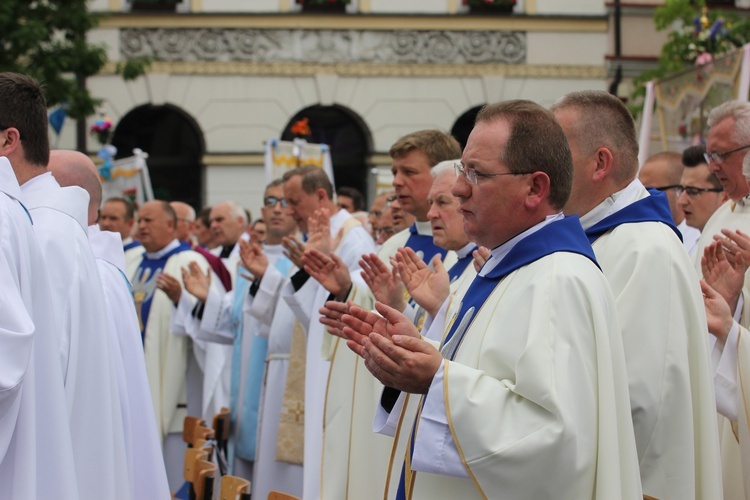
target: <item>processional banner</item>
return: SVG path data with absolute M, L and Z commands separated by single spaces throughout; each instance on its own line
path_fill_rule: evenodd
M 288 171 L 298 167 L 311 165 L 323 169 L 334 186 L 335 192 L 335 185 L 330 150 L 326 144 L 318 144 L 308 143 L 300 138 L 293 141 L 282 141 L 270 138 L 265 145 L 265 164 L 266 182 L 270 183 L 273 179 L 279 179 Z
M 154 198 L 146 159 L 148 155 L 139 149 L 133 150 L 134 156 L 114 161 L 105 167 L 99 168 L 104 200 L 113 197 L 119 197 L 130 198 L 138 206 Z
M 707 123 L 708 115 L 713 108 L 724 102 L 734 99 L 747 101 L 750 70 L 750 45 L 746 45 L 742 49 L 717 58 L 706 64 L 696 66 L 656 81 L 649 82 L 641 121 L 639 162 L 641 166 L 649 156 L 649 147 L 651 140 L 660 142 L 663 150 L 681 151 L 692 145 L 704 144 L 708 130 Z M 654 137 L 652 125 L 654 101 L 659 133 Z

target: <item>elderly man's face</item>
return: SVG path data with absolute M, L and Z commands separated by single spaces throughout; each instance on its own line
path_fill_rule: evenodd
M 428 215 L 431 224 L 434 244 L 448 250 L 458 250 L 462 248 L 469 242 L 463 227 L 463 217 L 459 211 L 459 200 L 452 195 L 451 191 L 456 181 L 456 176 L 452 170 L 441 174 L 434 180 L 428 198 L 430 202 L 430 208 Z
M 148 202 L 141 206 L 138 213 L 138 230 L 137 234 L 139 240 L 147 252 L 154 252 L 160 250 L 169 244 L 176 236 L 174 224 L 174 219 L 165 211 L 160 203 L 155 201 Z
M 230 246 L 235 244 L 244 230 L 244 223 L 243 218 L 232 214 L 232 209 L 230 205 L 226 203 L 218 203 L 211 211 L 210 217 L 211 223 L 211 227 L 216 243 L 223 246 Z
M 451 192 L 461 201 L 459 207 L 464 219 L 464 231 L 470 239 L 480 245 L 493 249 L 520 233 L 528 222 L 524 218 L 525 194 L 528 190 L 526 184 L 527 175 L 500 175 L 492 177 L 482 177 L 481 174 L 510 174 L 510 169 L 499 161 L 503 154 L 511 129 L 505 120 L 497 119 L 490 122 L 481 122 L 476 125 L 470 135 L 462 156 L 463 169 L 474 169 L 478 175 L 477 184 L 472 183 L 465 175 L 459 175 Z
M 713 160 L 709 164 L 710 171 L 714 173 L 722 184 L 725 193 L 733 200 L 740 200 L 750 192 L 747 181 L 742 172 L 742 162 L 748 150 L 743 149 L 731 153 L 725 154 L 718 162 Z M 730 116 L 715 124 L 709 131 L 707 138 L 706 149 L 708 153 L 726 153 L 748 145 L 746 144 L 738 144 L 732 138 L 735 124 L 734 119 Z

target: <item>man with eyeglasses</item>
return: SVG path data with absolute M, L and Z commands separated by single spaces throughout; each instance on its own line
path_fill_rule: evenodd
M 697 245 L 694 265 L 700 274 L 701 270 L 700 261 L 706 246 L 713 242 L 715 236 L 720 236 L 722 229 L 734 230 L 738 229 L 750 233 L 750 201 L 748 197 L 750 186 L 742 171 L 742 163 L 750 147 L 750 103 L 737 101 L 729 101 L 713 109 L 709 115 L 708 121 L 709 131 L 707 137 L 705 159 L 709 169 L 719 180 L 729 200 L 722 205 L 707 221 Z
M 551 107 L 570 144 L 575 166 L 573 189 L 564 213 L 578 214 L 600 265 L 615 295 L 627 365 L 632 416 L 644 493 L 663 500 L 706 499 L 722 498 L 714 404 L 710 383 L 711 375 L 706 341 L 707 329 L 698 278 L 681 243 L 664 194 L 648 192 L 636 177 L 638 169 L 638 144 L 632 115 L 617 97 L 601 91 L 584 91 L 566 94 Z
M 397 432 L 398 448 L 407 452 L 394 458 L 389 474 L 397 476 L 398 485 L 379 497 L 402 499 L 545 498 L 570 499 L 641 498 L 632 425 L 628 415 L 627 384 L 614 301 L 577 218 L 563 216 L 561 211 L 570 193 L 574 169 L 565 136 L 549 111 L 529 101 L 507 101 L 482 108 L 464 151 L 452 194 L 458 198 L 466 235 L 492 251 L 479 275 L 458 288 L 455 299 L 445 301 L 441 309 L 449 319 L 447 331 L 427 332 L 423 338 L 405 315 L 378 302 L 377 314 L 353 306 L 343 319 L 349 347 L 363 357 L 368 370 L 386 386 L 408 393 L 408 398 L 421 400 L 418 416 L 410 421 L 400 419 Z M 378 401 L 381 411 L 396 411 L 385 400 Z
M 639 170 L 638 178 L 647 189 L 655 189 L 662 192 L 666 195 L 673 220 L 682 237 L 683 245 L 691 255 L 700 236 L 700 231 L 687 225 L 684 213 L 678 203 L 678 192 L 683 171 L 682 155 L 674 151 L 664 151 L 651 156 L 644 163 Z
M 750 147 L 750 102 L 730 101 L 712 110 L 708 119 L 709 129 L 706 155 L 710 171 L 716 174 L 730 199 L 715 212 L 705 225 L 695 263 L 700 270 L 705 264 L 704 279 L 716 291 L 709 289 L 705 291 L 706 308 L 709 313 L 714 383 L 720 427 L 725 498 L 732 499 L 746 498 L 750 493 L 750 439 L 747 432 L 748 417 L 747 408 L 747 385 L 741 383 L 743 374 L 747 377 L 750 355 L 746 335 L 750 320 L 749 282 L 741 263 L 729 267 L 737 270 L 737 291 L 722 282 L 723 273 L 717 273 L 706 265 L 717 257 L 717 245 L 728 251 L 736 251 L 737 245 L 721 231 L 750 233 L 750 186 L 747 181 L 750 171 L 747 154 Z M 717 327 L 711 320 L 711 303 L 724 302 L 728 324 L 726 329 Z
M 266 187 L 261 213 L 268 229 L 266 242 L 238 240 L 238 249 L 242 262 L 239 267 L 234 290 L 229 293 L 221 293 L 211 285 L 211 277 L 194 266 L 183 271 L 186 290 L 197 298 L 200 304 L 195 311 L 181 311 L 186 333 L 196 341 L 220 347 L 229 346 L 231 361 L 226 382 L 233 425 L 230 439 L 234 453 L 230 460 L 232 474 L 253 481 L 254 467 L 259 464 L 256 457 L 260 400 L 261 393 L 273 394 L 277 399 L 279 378 L 287 376 L 284 369 L 283 376 L 275 371 L 268 388 L 264 391 L 263 385 L 267 354 L 272 357 L 268 362 L 270 367 L 283 360 L 283 356 L 275 357 L 279 342 L 272 342 L 268 337 L 285 333 L 269 327 L 275 311 L 283 309 L 288 317 L 293 317 L 292 312 L 278 296 L 281 286 L 288 281 L 289 273 L 296 269 L 283 253 L 282 239 L 295 231 L 295 222 L 288 213 L 281 180 L 275 180 Z M 294 489 L 296 483 L 291 476 L 289 487 Z M 298 481 L 301 488 L 301 468 Z M 277 489 L 283 487 L 277 483 Z
M 705 146 L 692 146 L 683 151 L 682 162 L 685 167 L 679 185 L 676 190 L 678 203 L 684 214 L 686 224 L 700 232 L 702 232 L 708 220 L 713 214 L 728 198 L 719 180 L 710 170 L 704 158 Z M 694 246 L 689 250 L 690 256 L 695 255 L 697 240 Z

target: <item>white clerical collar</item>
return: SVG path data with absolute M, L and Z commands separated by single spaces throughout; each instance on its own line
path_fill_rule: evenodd
M 541 222 L 533 226 L 492 250 L 491 255 L 486 263 L 479 272 L 479 276 L 484 276 L 497 266 L 518 243 L 525 238 L 541 229 L 550 223 L 565 218 L 561 211 L 560 213 L 549 215 Z
M 331 236 L 336 236 L 346 220 L 352 215 L 349 212 L 343 209 L 339 209 L 336 213 L 331 216 L 329 225 L 330 227 Z
M 281 244 L 276 244 L 272 245 L 266 244 L 265 243 L 261 246 L 263 247 L 263 251 L 268 254 L 279 254 L 283 253 L 284 249 L 283 245 Z
M 417 234 L 427 236 L 432 236 L 432 228 L 431 224 L 429 220 L 425 221 L 415 221 L 416 228 L 417 230 Z
M 132 243 L 134 241 L 132 237 L 128 236 L 128 237 L 122 240 L 122 243 L 123 247 L 128 245 Z
M 21 186 L 21 191 L 25 194 L 34 192 L 38 190 L 43 190 L 53 188 L 60 188 L 59 183 L 55 180 L 50 171 L 48 171 L 30 179 Z
M 476 244 L 472 242 L 470 242 L 460 249 L 455 251 L 459 259 L 466 257 L 469 254 L 476 248 Z
M 580 221 L 585 231 L 607 217 L 619 211 L 638 200 L 650 195 L 643 185 L 638 179 L 634 179 L 630 184 L 623 189 L 613 194 L 583 216 L 580 216 Z
M 730 200 L 731 204 L 730 207 L 732 212 L 734 212 L 736 207 L 745 208 L 749 207 L 750 205 L 750 194 L 746 195 L 742 198 L 736 201 L 732 200 Z
M 145 252 L 146 258 L 153 260 L 160 259 L 165 255 L 179 246 L 180 242 L 175 238 L 167 245 L 161 249 L 157 251 L 153 252 Z
M 14 172 L 10 163 L 6 157 L 0 157 L 0 190 L 12 198 L 20 202 L 21 198 L 21 190 Z

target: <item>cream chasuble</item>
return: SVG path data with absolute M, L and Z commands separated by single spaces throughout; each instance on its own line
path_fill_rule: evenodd
M 417 425 L 402 423 L 403 436 L 416 431 L 411 465 L 414 475 L 406 474 L 406 498 L 478 498 L 635 499 L 641 496 L 632 423 L 629 417 L 624 360 L 613 298 L 603 275 L 590 259 L 591 254 L 576 218 L 568 218 L 520 235 L 507 256 L 483 269 L 485 278 L 476 278 L 465 294 L 459 317 L 449 320 L 451 336 L 442 352 L 448 357 L 434 379 Z M 489 283 L 489 297 L 483 300 L 478 290 Z M 549 243 L 561 249 L 550 253 L 543 247 Z M 572 237 L 573 245 L 560 245 L 567 240 Z
M 709 500 L 721 497 L 721 477 L 714 394 L 711 375 L 706 318 L 697 276 L 692 268 L 690 259 L 670 223 L 671 219 L 665 197 L 660 194 L 651 195 L 636 181 L 581 219 L 598 260 L 614 294 L 621 325 L 629 381 L 631 408 L 644 493 L 663 500 L 693 498 Z M 604 227 L 607 221 L 616 221 L 609 227 Z

